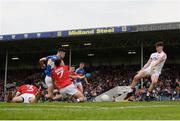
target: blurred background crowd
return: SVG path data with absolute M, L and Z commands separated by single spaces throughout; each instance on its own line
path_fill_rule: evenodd
M 128 66 L 121 65 L 117 66 L 106 66 L 94 67 L 86 68 L 85 70 L 92 75 L 88 80 L 89 83 L 81 82 L 83 83 L 84 91 L 84 95 L 87 97 L 88 101 L 93 101 L 96 96 L 117 86 L 126 86 L 130 85 L 134 75 L 135 75 L 139 68 L 139 66 Z M 166 66 L 163 70 L 161 75 L 157 86 L 153 93 L 154 93 L 155 100 L 179 100 L 180 98 L 180 66 L 176 65 L 166 65 Z M 44 82 L 44 74 L 42 70 L 9 70 L 8 72 L 8 76 L 7 89 L 10 90 L 16 91 L 17 87 L 23 84 L 25 79 L 30 76 L 33 77 L 34 82 L 36 85 L 40 85 L 43 87 L 43 91 L 44 95 L 46 92 L 46 88 L 47 88 Z M 143 96 L 145 95 L 146 91 L 149 86 L 151 81 L 150 78 L 145 78 L 142 86 L 140 82 L 137 86 L 136 97 L 136 98 L 143 101 Z M 3 91 L 4 87 L 4 78 L 1 74 L 0 79 L 0 101 L 4 101 L 4 95 Z M 1 71 L 2 75 L 3 71 Z

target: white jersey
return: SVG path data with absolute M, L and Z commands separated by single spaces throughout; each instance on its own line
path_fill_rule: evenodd
M 150 58 L 152 61 L 150 65 L 151 68 L 151 64 L 152 65 L 157 62 L 159 58 L 163 58 L 163 61 L 159 63 L 159 64 L 155 66 L 156 71 L 160 73 L 161 73 L 161 71 L 167 58 L 167 57 L 166 53 L 162 51 L 161 53 L 156 52 L 151 54 Z

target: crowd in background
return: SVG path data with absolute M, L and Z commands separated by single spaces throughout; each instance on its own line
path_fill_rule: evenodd
M 84 94 L 88 99 L 89 100 L 93 100 L 94 97 L 117 86 L 129 86 L 132 81 L 133 77 L 139 69 L 141 67 L 137 66 L 126 66 L 123 65 L 119 66 L 104 66 L 96 67 L 86 68 L 87 72 L 89 72 L 93 75 L 88 79 L 89 84 L 83 83 L 84 89 Z M 176 65 L 168 65 L 163 69 L 162 74 L 159 79 L 158 85 L 154 91 L 154 94 L 157 96 L 163 95 L 164 96 L 171 98 L 175 95 L 175 97 L 180 98 L 180 66 Z M 40 82 L 42 87 L 43 85 L 46 90 L 46 86 L 44 82 L 43 83 L 44 78 L 44 74 L 43 74 L 42 70 L 11 70 L 13 71 L 8 71 L 7 86 L 7 88 L 12 87 L 14 86 L 15 88 L 20 85 L 23 84 L 24 79 L 30 76 L 32 76 L 36 84 L 40 84 Z M 143 89 L 139 82 L 138 86 L 137 84 L 137 89 L 139 89 L 137 92 L 137 96 L 141 96 L 146 90 L 149 86 L 151 81 L 150 82 L 150 78 L 144 78 Z M 0 101 L 3 101 L 4 97 L 3 94 L 3 90 L 4 78 L 2 74 L 0 77 Z
M 90 81 L 91 84 L 89 85 L 85 85 L 84 83 L 85 92 L 89 95 L 91 95 L 88 97 L 96 96 L 104 92 L 117 86 L 126 86 L 130 85 L 134 76 L 138 70 L 140 68 L 137 66 L 114 66 L 116 67 L 108 66 L 103 66 L 105 67 L 98 68 L 97 71 L 94 72 L 93 77 Z M 169 100 L 175 97 L 180 99 L 180 66 L 174 65 L 169 65 L 171 66 L 167 66 L 163 69 L 162 74 L 159 79 L 158 83 L 155 90 L 154 91 L 154 95 L 158 98 L 165 98 Z M 150 78 L 144 78 L 143 88 L 140 83 L 136 86 L 137 90 L 136 95 L 140 97 L 143 94 L 145 94 L 149 86 L 150 86 L 151 80 Z

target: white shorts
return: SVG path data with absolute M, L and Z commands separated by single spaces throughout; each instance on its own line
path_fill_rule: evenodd
M 82 83 L 80 82 L 75 82 L 74 84 L 77 88 L 78 85 L 82 85 Z
M 73 94 L 77 93 L 78 90 L 77 89 L 74 85 L 75 84 L 70 84 L 72 85 L 69 85 L 61 89 L 60 88 L 60 93 L 62 94 L 66 94 L 75 95 Z
M 45 84 L 46 82 L 47 87 L 49 87 L 53 86 L 52 78 L 51 77 L 46 75 L 45 80 Z
M 146 68 L 145 71 L 146 75 L 149 76 L 156 75 L 158 76 L 162 73 L 160 72 L 155 68 L 153 69 L 154 68 L 150 68 L 152 67 L 150 66 Z
M 26 93 L 23 94 L 19 96 L 22 97 L 24 100 L 23 104 L 24 103 L 30 103 L 29 100 L 31 98 L 35 98 L 35 95 Z

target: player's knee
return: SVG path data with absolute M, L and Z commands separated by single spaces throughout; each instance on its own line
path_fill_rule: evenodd
M 158 80 L 159 79 L 152 79 L 152 84 L 157 84 Z
M 83 87 L 79 85 L 78 84 L 77 88 L 82 94 L 83 92 Z
M 155 85 L 157 84 L 157 80 L 152 80 L 152 84 Z

